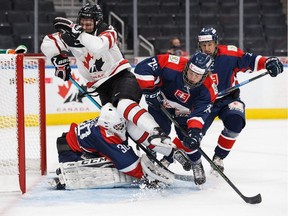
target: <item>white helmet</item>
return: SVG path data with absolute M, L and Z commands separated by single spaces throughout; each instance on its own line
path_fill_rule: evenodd
M 99 125 L 116 134 L 124 141 L 126 140 L 126 131 L 127 121 L 118 113 L 116 108 L 110 103 L 106 103 L 101 109 L 100 115 L 98 121 L 98 125 Z

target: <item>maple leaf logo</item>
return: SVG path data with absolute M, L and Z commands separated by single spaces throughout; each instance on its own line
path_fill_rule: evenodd
M 96 59 L 95 63 L 94 63 L 93 67 L 91 67 L 89 71 L 90 73 L 101 72 L 102 71 L 102 67 L 104 63 L 101 57 L 100 59 Z
M 85 67 L 85 68 L 89 69 L 89 63 L 92 58 L 93 60 L 93 56 L 89 55 L 91 54 L 89 52 L 86 57 L 85 55 L 85 61 L 83 61 L 83 63 Z
M 67 86 L 64 84 L 60 86 L 58 86 L 58 94 L 63 98 L 65 98 L 69 91 L 72 84 L 71 82 L 67 82 L 68 84 L 68 86 Z
M 60 86 L 58 86 L 58 94 L 64 99 L 64 103 L 73 102 L 73 101 L 76 102 L 83 103 L 83 97 L 79 90 L 77 89 L 76 91 L 72 89 L 71 90 L 72 82 L 68 80 L 67 85 L 64 84 Z M 74 80 L 78 82 L 79 80 L 79 78 L 76 78 L 73 73 L 73 75 L 72 76 Z M 83 86 L 81 86 L 82 88 L 86 90 L 87 87 Z
M 98 71 L 102 71 L 102 67 L 104 63 L 101 57 L 100 59 L 96 59 L 95 64 L 96 70 Z

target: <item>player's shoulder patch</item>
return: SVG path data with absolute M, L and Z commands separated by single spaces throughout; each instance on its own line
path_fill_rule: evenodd
M 168 63 L 169 62 L 176 64 L 179 64 L 180 60 L 180 57 L 178 56 L 173 55 L 169 55 L 168 59 Z
M 227 49 L 228 51 L 232 51 L 237 52 L 237 47 L 233 45 L 227 45 Z
M 244 54 L 244 52 L 240 49 L 233 45 L 219 45 L 218 48 L 218 55 L 224 55 L 234 57 L 242 57 Z

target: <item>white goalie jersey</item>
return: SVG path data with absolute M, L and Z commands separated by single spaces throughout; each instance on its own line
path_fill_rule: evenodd
M 60 54 L 62 52 L 71 52 L 77 61 L 77 65 L 79 72 L 86 82 L 88 87 L 95 86 L 93 87 L 98 87 L 108 79 L 121 71 L 125 69 L 130 69 L 131 67 L 127 59 L 126 61 L 123 56 L 117 44 L 117 33 L 112 26 L 109 26 L 109 29 L 102 32 L 97 36 L 93 35 L 83 32 L 76 40 L 69 35 L 65 33 L 59 33 L 59 32 L 51 34 L 45 36 L 41 45 L 41 50 L 47 58 L 51 59 L 53 57 Z

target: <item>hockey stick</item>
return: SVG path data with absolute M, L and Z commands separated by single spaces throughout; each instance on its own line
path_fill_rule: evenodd
M 168 171 L 174 175 L 175 177 L 175 179 L 186 181 L 193 181 L 193 176 L 189 175 L 183 175 L 177 174 L 171 171 L 160 162 L 152 153 L 141 144 L 136 142 L 132 139 L 130 135 L 128 135 L 131 140 L 136 144 L 136 147 L 138 147 L 142 149 L 147 155 L 148 156 L 162 168 Z M 81 92 L 95 105 L 96 105 L 97 108 L 101 109 L 101 105 L 88 94 L 87 93 L 71 76 L 69 79 L 79 90 Z
M 206 154 L 200 147 L 198 149 L 203 156 L 209 163 L 224 179 L 237 193 L 246 203 L 255 204 L 261 203 L 262 200 L 260 192 L 258 195 L 251 197 L 244 196 L 239 190 L 229 179 L 218 167 Z M 161 105 L 161 109 L 164 113 L 171 121 L 181 132 L 185 137 L 188 137 L 188 135 L 185 130 L 181 127 L 171 114 L 167 111 L 163 105 Z
M 244 81 L 236 85 L 226 89 L 218 93 L 218 97 L 221 96 L 225 95 L 239 88 L 244 85 L 248 84 L 249 83 L 266 75 L 270 73 L 267 71 L 254 77 L 250 79 Z
M 87 93 L 77 82 L 78 81 L 75 81 L 71 76 L 69 79 L 78 89 L 78 90 L 86 96 L 98 109 L 101 109 L 101 105 L 96 101 L 89 95 Z

